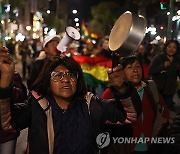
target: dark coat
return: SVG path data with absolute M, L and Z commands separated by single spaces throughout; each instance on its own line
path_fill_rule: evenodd
M 28 89 L 32 89 L 32 86 L 35 81 L 38 77 L 44 65 L 45 61 L 45 59 L 40 59 L 42 60 L 37 60 L 33 62 L 32 67 L 30 74 L 30 75 L 27 81 L 27 85 Z
M 5 100 L 9 98 L 10 95 L 10 102 L 13 107 L 14 105 L 15 107 L 16 103 L 23 102 L 25 102 L 23 101 L 27 99 L 27 93 L 26 89 L 21 80 L 21 78 L 19 74 L 18 73 L 14 73 L 14 79 L 13 83 L 9 88 L 3 89 L 0 88 L 0 100 Z M 0 143 L 6 142 L 17 138 L 19 135 L 19 131 L 13 132 L 5 131 L 1 129 L 0 130 Z
M 171 96 L 175 94 L 177 87 L 177 76 L 179 76 L 180 75 L 179 72 L 180 71 L 178 65 L 179 67 L 178 62 L 175 57 L 172 63 L 166 69 L 164 66 L 164 62 L 167 61 L 168 61 L 168 59 L 165 53 L 161 53 L 161 54 L 156 56 L 151 62 L 149 68 L 149 73 L 152 77 L 152 79 L 156 82 L 157 86 L 157 87 L 161 93 L 161 94 Z
M 180 150 L 180 113 L 178 113 L 174 118 L 172 122 L 166 127 L 162 131 L 160 135 L 161 136 L 168 139 L 170 142 L 171 143 L 158 144 L 154 144 L 152 147 L 152 153 L 165 154 L 178 154 Z
M 125 99 L 131 96 L 132 101 L 138 101 L 140 105 L 140 99 L 137 99 L 137 92 L 135 95 L 136 90 L 129 86 L 127 93 L 122 96 L 115 93 L 117 99 L 109 100 L 103 100 L 95 96 L 93 96 L 90 103 L 89 110 L 88 109 L 85 98 L 81 103 L 77 102 L 74 107 L 70 110 L 67 120 L 64 121 L 62 132 L 61 137 L 66 134 L 69 136 L 75 133 L 80 135 L 73 137 L 68 140 L 64 137 L 64 142 L 62 146 L 66 146 L 64 148 L 65 153 L 72 153 L 69 151 L 73 151 L 74 146 L 70 146 L 68 142 L 71 142 L 79 146 L 74 153 L 81 154 L 83 148 L 88 147 L 88 144 L 92 144 L 88 151 L 87 148 L 85 154 L 91 154 L 95 153 L 95 147 L 94 149 L 95 141 L 96 136 L 103 131 L 104 124 L 107 120 L 113 122 L 118 122 L 116 121 L 124 122 L 126 118 L 126 114 L 121 103 L 119 99 L 121 98 Z M 30 95 L 29 99 L 28 104 L 24 103 L 19 104 L 19 107 L 16 106 L 11 113 L 13 118 L 12 123 L 13 127 L 17 130 L 21 130 L 28 127 L 29 129 L 28 137 L 29 147 L 29 154 L 48 154 L 49 152 L 48 138 L 47 127 L 47 117 L 44 110 L 41 107 L 37 100 L 34 96 Z M 88 139 L 83 137 L 83 134 L 90 134 L 89 129 L 93 132 L 91 137 L 94 141 L 94 142 L 87 142 Z M 93 124 L 88 126 L 84 125 L 88 119 L 88 118 L 82 116 L 82 112 L 86 116 L 88 112 L 90 116 L 88 123 L 91 123 Z M 129 135 L 125 132 L 122 132 L 122 136 Z M 83 139 L 85 140 L 81 144 L 77 144 Z M 77 122 L 76 118 L 77 119 L 84 119 Z M 76 116 L 75 121 L 73 116 Z M 69 110 L 67 108 L 66 112 Z M 74 140 L 74 142 L 71 141 Z

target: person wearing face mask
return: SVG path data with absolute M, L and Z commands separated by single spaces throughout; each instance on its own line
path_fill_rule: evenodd
M 168 40 L 164 45 L 163 52 L 152 59 L 152 60 L 149 67 L 149 73 L 150 75 L 157 85 L 157 87 L 159 90 L 165 101 L 165 102 L 169 109 L 173 109 L 173 97 L 177 89 L 177 77 L 180 76 L 180 72 L 179 53 L 180 52 L 179 45 L 178 41 L 174 40 Z

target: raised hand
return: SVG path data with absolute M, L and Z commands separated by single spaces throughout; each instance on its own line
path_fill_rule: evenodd
M 13 61 L 9 53 L 7 48 L 0 46 L 0 88 L 5 88 L 9 87 L 12 82 L 13 78 L 14 70 L 15 70 L 15 66 Z
M 126 87 L 124 83 L 125 83 L 125 77 L 124 72 L 122 68 L 122 66 L 120 63 L 118 66 L 114 67 L 114 68 L 109 70 L 108 72 L 109 82 L 110 86 L 114 87 L 118 92 L 123 93 L 126 89 Z

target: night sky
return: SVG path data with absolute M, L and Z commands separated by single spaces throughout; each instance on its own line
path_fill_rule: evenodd
M 90 18 L 91 18 L 91 7 L 101 2 L 106 1 L 108 0 L 69 0 L 69 9 L 72 10 L 73 8 L 77 8 L 79 11 L 82 19 L 87 20 Z M 122 3 L 126 0 L 111 0 L 112 3 L 113 1 L 116 2 Z

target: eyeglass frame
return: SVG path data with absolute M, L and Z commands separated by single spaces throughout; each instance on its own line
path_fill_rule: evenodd
M 56 71 L 52 71 L 51 74 L 52 80 L 55 82 L 62 81 L 65 75 L 67 75 L 70 79 L 71 81 L 75 82 L 78 78 L 78 73 L 76 72 L 61 72 L 57 71 L 57 72 Z M 56 73 L 60 73 L 62 73 L 61 79 L 60 77 L 58 80 L 53 79 L 53 78 Z M 67 74 L 71 74 L 75 77 L 73 78 L 69 75 Z

